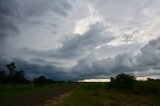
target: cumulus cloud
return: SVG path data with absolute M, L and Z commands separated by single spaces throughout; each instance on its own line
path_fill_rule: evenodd
M 159 6 L 160 2 L 157 0 L 153 1 L 147 0 L 138 1 L 140 0 L 115 1 L 109 0 L 88 0 L 84 1 L 76 0 L 24 0 L 1 0 L 0 3 L 0 49 L 1 47 L 0 56 L 0 67 L 11 61 L 16 61 L 18 67 L 24 69 L 28 77 L 32 78 L 34 76 L 44 74 L 50 78 L 63 79 L 69 79 L 102 78 L 124 72 L 129 73 L 133 73 L 137 75 L 158 75 L 160 67 L 160 52 L 159 37 L 160 33 L 159 29 L 160 23 L 159 16 L 160 8 Z
M 4 61 L 4 58 L 6 55 L 5 49 L 7 49 L 7 46 L 5 44 L 6 39 L 9 37 L 13 37 L 18 34 L 19 31 L 17 26 L 16 23 L 16 18 L 18 17 L 17 10 L 17 5 L 18 5 L 16 1 L 5 0 L 1 0 L 0 3 L 0 21 L 1 19 L 0 24 L 0 50 L 1 48 L 0 53 L 0 58 L 3 58 Z
M 63 46 L 59 49 L 56 51 L 59 56 L 59 57 L 66 58 L 71 58 L 69 57 L 74 58 L 80 56 L 82 56 L 91 52 L 92 52 L 95 47 L 101 44 L 110 42 L 111 41 L 114 39 L 116 39 L 111 35 L 113 34 L 109 32 L 105 32 L 105 29 L 103 25 L 99 23 L 97 23 L 92 25 L 91 25 L 88 31 L 83 34 L 84 35 L 77 34 L 72 37 L 66 38 L 63 42 Z
M 153 40 L 152 40 L 147 44 L 143 47 L 141 49 L 138 54 L 134 55 L 133 53 L 127 53 L 118 55 L 114 58 L 107 58 L 99 60 L 94 60 L 90 61 L 90 59 L 85 59 L 79 60 L 78 64 L 74 67 L 73 68 L 72 70 L 74 70 L 73 73 L 76 72 L 81 76 L 86 75 L 87 72 L 88 74 L 89 79 L 91 77 L 101 76 L 104 78 L 106 77 L 115 75 L 119 73 L 127 73 L 136 74 L 136 76 L 144 76 L 155 75 L 156 72 L 156 75 L 160 75 L 160 70 L 159 72 L 160 64 L 160 43 L 160 38 L 158 38 Z
M 142 66 L 143 67 L 153 69 L 158 69 L 160 65 L 159 62 L 160 64 L 160 45 L 159 41 L 160 43 L 160 38 L 156 39 L 151 41 L 141 49 L 141 54 L 138 56 L 137 57 L 138 64 Z
M 17 8 L 17 3 L 13 1 L 12 1 L 9 3 L 8 4 L 9 0 L 3 0 L 1 1 L 0 2 L 0 20 L 1 18 L 0 27 L 0 33 L 1 31 L 0 36 L 1 40 L 2 39 L 6 37 L 7 36 L 11 36 L 12 34 L 12 36 L 16 33 L 13 33 L 18 31 L 16 24 L 15 26 L 15 22 L 17 15 L 17 10 L 16 6 Z

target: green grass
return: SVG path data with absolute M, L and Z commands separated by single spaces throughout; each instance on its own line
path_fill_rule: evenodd
M 11 97 L 21 95 L 32 93 L 45 92 L 45 91 L 54 90 L 62 89 L 66 88 L 73 87 L 73 85 L 69 85 L 64 83 L 65 84 L 50 84 L 43 86 L 34 86 L 33 84 L 27 85 L 5 85 L 2 87 L 1 85 L 0 94 L 0 98 L 9 97 Z
M 143 84 L 142 91 L 145 89 L 150 89 L 145 91 L 148 91 L 146 92 L 138 93 L 119 91 L 117 91 L 113 89 L 107 89 L 107 84 L 105 83 L 85 83 L 69 84 L 65 83 L 59 84 L 51 84 L 43 86 L 35 86 L 31 84 L 29 85 L 15 85 L 17 86 L 11 85 L 6 85 L 3 87 L 1 87 L 0 94 L 0 98 L 5 98 L 21 95 L 33 93 L 44 92 L 44 91 L 65 89 L 66 88 L 75 87 L 72 91 L 69 96 L 68 96 L 64 99 L 63 106 L 136 106 L 134 105 L 141 106 L 160 106 L 160 95 L 156 93 L 152 92 L 152 88 L 157 89 L 159 89 L 160 87 L 159 82 L 139 82 Z
M 104 83 L 88 83 L 84 84 L 81 84 L 76 88 L 73 90 L 69 97 L 65 98 L 63 105 L 66 106 L 136 106 L 134 105 L 141 106 L 160 106 L 160 96 L 155 94 L 148 94 L 150 93 L 144 94 L 145 93 L 139 94 L 134 94 L 130 92 L 122 92 L 109 89 L 106 89 L 106 84 Z

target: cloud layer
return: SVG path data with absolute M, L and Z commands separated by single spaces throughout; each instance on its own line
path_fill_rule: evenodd
M 15 61 L 18 67 L 24 69 L 29 78 L 43 74 L 51 78 L 61 80 L 95 78 L 106 78 L 123 72 L 135 74 L 137 76 L 160 76 L 160 70 L 160 33 L 159 29 L 160 23 L 159 17 L 160 9 L 160 1 L 156 0 L 153 1 L 147 0 L 138 1 L 140 0 L 115 1 L 109 0 L 88 0 L 84 1 L 78 0 L 30 0 L 24 1 L 26 0 L 1 0 L 0 3 L 0 49 L 1 47 L 0 56 L 0 67 L 3 67 L 7 63 L 11 61 Z

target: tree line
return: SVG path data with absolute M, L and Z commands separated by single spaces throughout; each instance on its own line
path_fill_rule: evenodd
M 16 62 L 12 62 L 10 63 L 5 66 L 7 68 L 5 69 L 0 69 L 0 84 L 25 84 L 34 83 L 34 85 L 43 85 L 48 84 L 55 83 L 57 82 L 51 79 L 46 79 L 46 77 L 44 76 L 39 76 L 33 79 L 35 80 L 32 81 L 28 80 L 25 76 L 25 72 L 23 70 L 19 69 L 17 69 L 17 67 L 15 63 Z
M 160 94 L 160 79 L 153 79 L 149 78 L 145 81 L 137 81 L 135 77 L 135 76 L 127 74 L 121 73 L 123 74 L 119 74 L 115 77 L 111 77 L 107 87 L 110 89 L 114 89 L 119 91 L 132 92 L 136 94 L 145 93 L 151 93 Z

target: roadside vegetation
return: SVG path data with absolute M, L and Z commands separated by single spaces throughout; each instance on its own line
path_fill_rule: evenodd
M 160 80 L 150 79 L 149 77 L 147 81 L 139 81 L 135 80 L 135 76 L 122 73 L 114 77 L 111 77 L 110 82 L 97 83 L 81 82 L 70 82 L 56 81 L 49 79 L 48 79 L 44 76 L 39 76 L 33 79 L 33 81 L 28 80 L 25 76 L 25 74 L 23 70 L 17 68 L 15 62 L 14 62 L 7 64 L 5 69 L 1 69 L 0 72 L 0 101 L 6 98 L 21 96 L 28 94 L 34 94 L 36 95 L 46 91 L 50 91 L 54 92 L 59 91 L 63 91 L 66 89 L 73 89 L 69 94 L 69 96 L 65 97 L 63 101 L 61 102 L 60 106 L 135 106 L 133 105 L 142 106 L 160 106 Z M 45 94 L 46 96 L 49 94 Z
M 51 79 L 48 79 L 44 76 L 39 76 L 33 79 L 33 81 L 28 80 L 25 76 L 25 74 L 23 70 L 17 68 L 15 62 L 11 62 L 5 66 L 5 68 L 0 70 L 0 99 L 6 97 L 12 97 L 21 95 L 26 94 L 42 92 L 52 90 L 54 91 L 64 89 L 72 88 L 74 86 L 63 82 L 64 81 L 55 81 Z
M 160 106 L 160 80 L 157 80 L 149 79 L 146 81 L 136 81 L 134 77 L 134 76 L 129 75 L 125 74 L 120 74 L 115 77 L 116 78 L 111 78 L 111 82 L 107 83 L 82 83 L 71 93 L 69 97 L 65 98 L 63 105 L 64 106 L 136 106 L 134 105 L 141 106 Z

